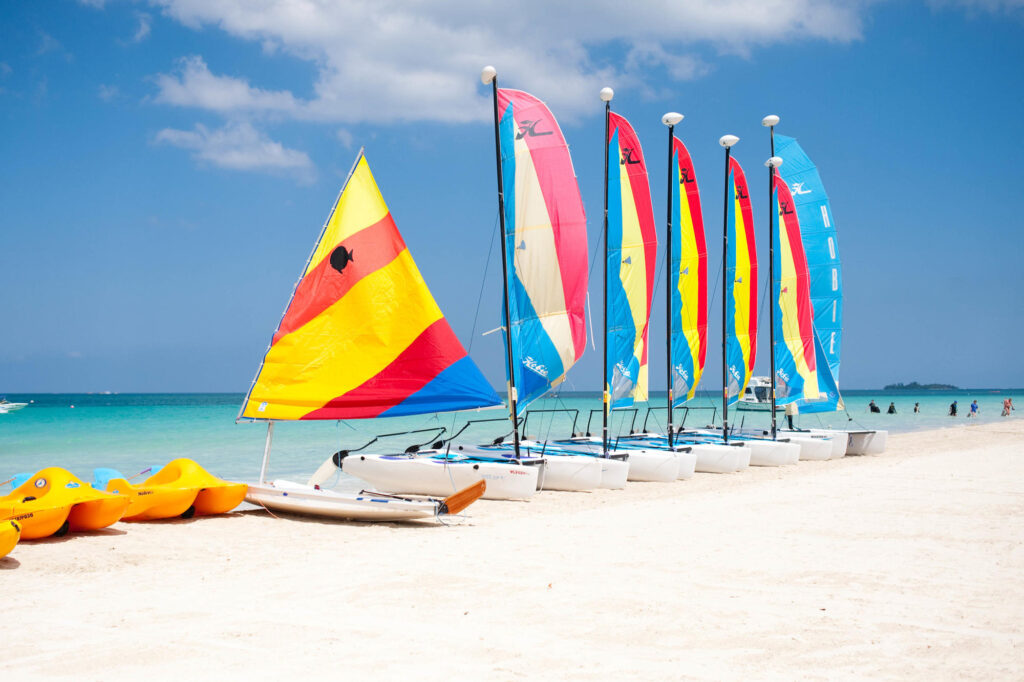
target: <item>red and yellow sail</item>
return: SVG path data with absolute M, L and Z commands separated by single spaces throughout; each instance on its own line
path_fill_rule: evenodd
M 502 403 L 458 341 L 426 285 L 391 216 L 361 151 L 349 178 L 338 199 L 290 301 L 240 413 L 240 418 L 275 420 L 318 419 L 349 419 L 416 414 L 490 406 Z
M 819 400 L 819 389 L 814 345 L 815 333 L 813 325 L 814 316 L 810 293 L 810 278 L 797 211 L 788 185 L 775 169 L 773 206 L 778 218 L 778 229 L 775 236 L 775 282 L 776 306 L 774 317 L 777 332 L 775 343 L 776 401 L 781 405 L 798 399 Z
M 731 158 L 729 172 L 729 195 L 727 203 L 727 224 L 729 248 L 726 257 L 726 277 L 724 290 L 726 298 L 726 349 L 728 396 L 730 404 L 736 402 L 743 394 L 752 374 L 756 357 L 757 307 L 757 262 L 752 209 L 745 174 L 735 158 Z

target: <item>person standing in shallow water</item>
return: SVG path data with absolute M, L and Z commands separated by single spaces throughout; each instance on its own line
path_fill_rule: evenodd
M 957 415 L 957 402 L 955 399 L 951 404 L 949 410 L 949 416 L 954 417 L 958 416 Z
M 913 411 L 916 414 L 920 412 L 919 402 L 915 402 L 914 406 Z
M 881 411 L 879 407 L 876 404 L 874 400 L 871 400 L 868 407 L 869 407 L 869 411 L 872 413 L 880 413 Z
M 894 402 L 891 402 L 889 407 L 888 408 L 887 413 L 890 414 L 897 414 L 896 408 L 895 407 Z
M 1012 398 L 1006 397 L 1003 402 L 1003 410 L 1000 416 L 1010 416 L 1011 411 L 1016 410 L 1012 403 Z
M 969 418 L 976 418 L 979 414 L 980 409 L 975 399 L 970 406 L 970 411 L 968 415 Z

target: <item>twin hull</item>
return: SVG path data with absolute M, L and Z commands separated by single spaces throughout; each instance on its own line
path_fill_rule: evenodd
M 482 479 L 487 483 L 483 499 L 529 499 L 537 490 L 539 476 L 543 460 L 531 461 L 525 464 L 461 460 L 438 460 L 426 456 L 404 455 L 350 455 L 341 461 L 344 472 L 368 482 L 375 488 L 387 493 L 447 496 Z

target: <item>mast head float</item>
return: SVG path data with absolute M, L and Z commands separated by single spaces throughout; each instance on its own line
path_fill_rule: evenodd
M 495 67 L 488 65 L 483 68 L 481 72 L 481 82 L 485 85 L 490 84 L 495 78 L 497 73 Z
M 773 156 L 765 162 L 765 166 L 772 168 L 777 168 L 783 164 L 783 159 L 777 156 Z
M 662 116 L 661 120 L 664 125 L 669 126 L 673 126 L 677 124 L 683 120 L 684 115 L 676 112 L 668 112 Z
M 730 135 L 724 135 L 719 139 L 719 143 L 722 147 L 729 148 L 735 145 L 739 140 L 738 136 Z
M 762 125 L 766 127 L 772 127 L 778 124 L 780 119 L 778 115 L 766 115 L 762 120 Z
M 600 99 L 604 102 L 609 102 L 613 99 L 614 95 L 613 89 L 609 87 L 603 87 L 600 92 Z

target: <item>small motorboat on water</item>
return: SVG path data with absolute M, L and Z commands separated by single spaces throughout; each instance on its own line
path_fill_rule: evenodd
M 20 410 L 26 407 L 29 403 L 19 403 L 6 401 L 6 398 L 0 398 L 0 414 L 8 413 Z

